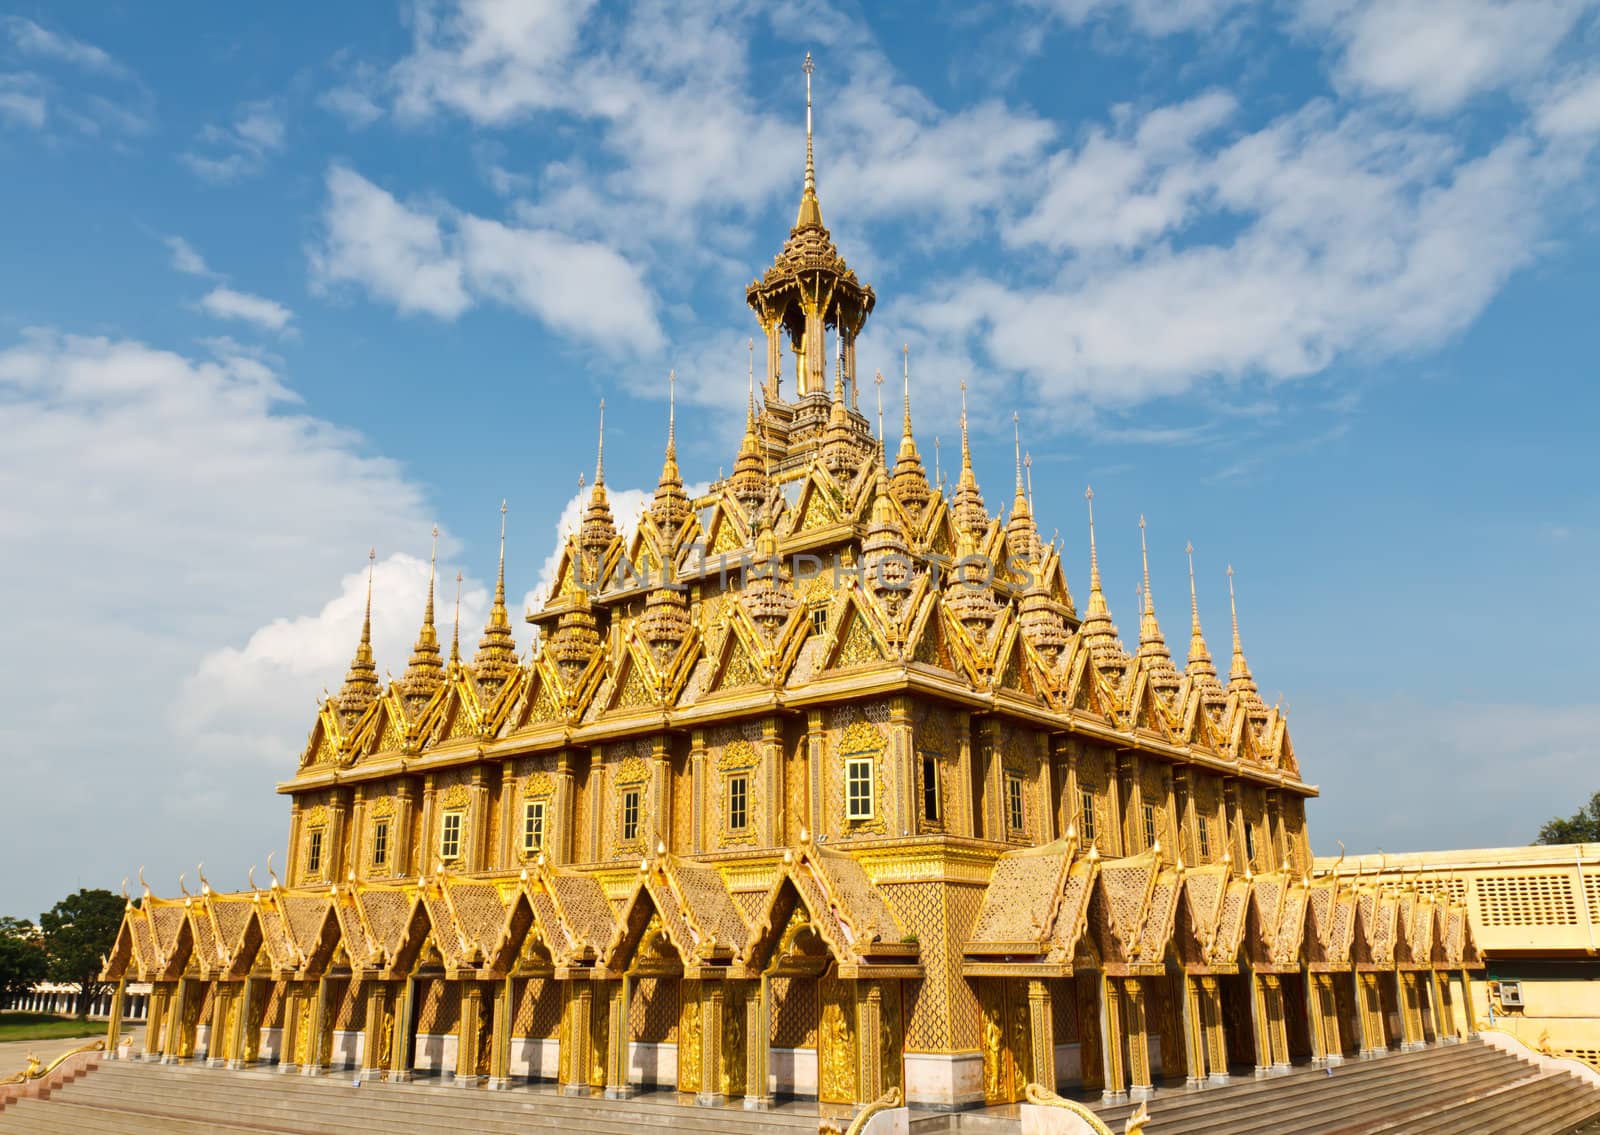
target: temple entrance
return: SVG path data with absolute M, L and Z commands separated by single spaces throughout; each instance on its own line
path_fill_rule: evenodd
M 1348 973 L 1332 974 L 1334 996 L 1342 1053 L 1346 1058 L 1353 1059 L 1359 1056 L 1361 1041 L 1360 1017 L 1356 995 L 1354 975 Z
M 1314 1054 L 1311 1038 L 1306 979 L 1303 974 L 1284 974 L 1280 976 L 1281 983 L 1287 1051 L 1291 1063 L 1309 1062 Z
M 1246 972 L 1219 976 L 1218 980 L 1224 1025 L 1225 1044 L 1230 1071 L 1237 1069 L 1253 1069 L 1257 1062 L 1255 1048 L 1255 1030 L 1252 1004 L 1251 977 Z
M 981 1013 L 981 1044 L 983 1052 L 985 1102 L 989 1105 L 1012 1103 L 1022 1099 L 1033 1064 L 1027 980 L 1014 978 L 975 978 Z

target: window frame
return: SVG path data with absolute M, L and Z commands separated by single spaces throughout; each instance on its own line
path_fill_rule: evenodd
M 939 772 L 940 759 L 936 754 L 923 753 L 921 769 L 923 778 L 922 793 L 923 819 L 930 824 L 943 824 L 942 791 Z
M 307 835 L 306 870 L 308 875 L 317 876 L 323 873 L 325 855 L 326 827 L 320 824 L 309 828 Z
M 1200 858 L 1204 861 L 1209 861 L 1211 854 L 1210 849 L 1208 816 L 1200 813 L 1197 817 L 1197 845 Z
M 546 833 L 547 813 L 547 802 L 542 799 L 524 800 L 522 832 L 522 855 L 527 856 L 535 855 L 543 850 Z
M 846 757 L 844 767 L 845 807 L 847 822 L 872 821 L 875 817 L 875 757 L 869 753 Z M 864 787 L 864 793 L 857 795 L 856 788 L 858 784 Z M 858 804 L 864 800 L 864 809 L 858 808 Z M 864 776 L 857 773 L 864 769 Z
M 389 839 L 391 820 L 387 817 L 375 819 L 373 827 L 371 851 L 371 863 L 376 868 L 387 868 L 389 864 Z
M 618 831 L 622 843 L 629 843 L 636 841 L 639 837 L 642 796 L 642 790 L 637 787 L 631 787 L 623 790 L 620 803 L 621 811 Z
M 1155 805 L 1148 802 L 1142 802 L 1142 816 L 1146 850 L 1153 848 L 1159 842 L 1159 832 L 1158 819 Z
M 464 846 L 465 808 L 454 808 L 441 812 L 440 830 L 438 846 L 439 858 L 447 864 L 457 862 L 463 858 Z
M 1254 867 L 1256 859 L 1255 825 L 1249 821 L 1245 821 L 1243 825 L 1245 844 L 1246 857 L 1249 866 Z
M 750 778 L 747 772 L 729 774 L 725 781 L 724 804 L 728 830 L 732 832 L 746 832 L 750 825 Z M 737 795 L 737 810 L 735 799 Z
M 810 623 L 810 634 L 815 635 L 822 635 L 827 633 L 828 625 L 829 604 L 813 604 L 808 611 Z
M 1083 840 L 1089 843 L 1094 843 L 1097 838 L 1097 829 L 1095 807 L 1095 794 L 1092 787 L 1080 787 L 1079 792 L 1080 834 Z
M 1023 778 L 1020 773 L 1006 772 L 1003 779 L 1005 791 L 1004 795 L 1005 821 L 1007 832 L 1011 834 L 1026 834 L 1026 815 Z

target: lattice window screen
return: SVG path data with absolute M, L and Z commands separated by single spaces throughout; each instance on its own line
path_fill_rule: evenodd
M 1578 924 L 1576 898 L 1571 878 L 1563 873 L 1545 875 L 1485 877 L 1476 881 L 1481 919 L 1487 926 L 1573 926 Z

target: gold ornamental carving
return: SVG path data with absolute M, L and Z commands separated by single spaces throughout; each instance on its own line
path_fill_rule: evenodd
M 525 779 L 522 792 L 522 796 L 526 799 L 535 799 L 549 797 L 554 795 L 555 788 L 554 779 L 546 772 L 536 772 L 531 774 Z
M 453 809 L 466 807 L 470 799 L 469 791 L 465 785 L 458 783 L 447 787 L 439 796 L 440 806 L 447 809 Z

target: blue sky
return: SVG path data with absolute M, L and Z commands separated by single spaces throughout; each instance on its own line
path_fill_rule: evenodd
M 5 829 L 13 860 L 42 864 L 0 906 L 29 915 L 74 885 L 111 885 L 144 862 L 160 890 L 201 857 L 219 887 L 285 840 L 287 808 L 271 786 L 290 773 L 321 687 L 336 686 L 354 645 L 368 546 L 376 546 L 379 666 L 401 671 L 420 613 L 432 523 L 440 524 L 444 610 L 462 572 L 464 638 L 475 643 L 493 576 L 499 501 L 508 497 L 511 589 L 533 594 L 593 453 L 597 402 L 607 398 L 607 477 L 623 512 L 659 472 L 668 368 L 676 368 L 685 475 L 703 482 L 732 461 L 753 324 L 741 297 L 793 223 L 803 156 L 803 53 L 815 53 L 819 193 L 836 241 L 880 297 L 860 358 L 894 377 L 908 342 L 919 440 L 954 455 L 959 381 L 970 383 L 977 472 L 992 508 L 1009 497 L 1012 411 L 1021 413 L 1042 525 L 1062 531 L 1070 584 L 1086 589 L 1085 483 L 1094 483 L 1102 563 L 1126 642 L 1137 636 L 1138 515 L 1149 518 L 1154 596 L 1170 642 L 1185 641 L 1185 541 L 1194 541 L 1202 615 L 1214 653 L 1227 648 L 1226 564 L 1236 566 L 1243 640 L 1265 695 L 1284 698 L 1305 776 L 1325 789 L 1311 816 L 1318 850 L 1511 844 L 1597 790 L 1595 447 L 1596 141 L 1600 139 L 1600 6 L 1586 0 L 1284 0 L 1045 0 L 1029 5 L 729 5 L 687 1 L 623 6 L 553 3 L 338 6 L 310 15 L 210 7 L 0 5 L 0 472 L 6 536 L 0 583 L 17 601 L 0 688 L 12 782 L 30 799 Z

